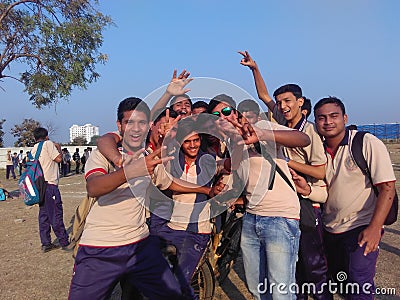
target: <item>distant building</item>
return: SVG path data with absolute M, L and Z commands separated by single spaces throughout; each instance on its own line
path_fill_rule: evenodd
M 88 143 L 90 142 L 92 137 L 96 135 L 99 135 L 99 127 L 95 126 L 91 124 L 86 124 L 82 126 L 80 126 L 75 124 L 70 127 L 70 142 L 71 142 L 77 137 L 81 137 L 85 138 Z

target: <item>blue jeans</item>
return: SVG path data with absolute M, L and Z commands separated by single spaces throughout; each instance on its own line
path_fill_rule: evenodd
M 255 299 L 296 299 L 296 289 L 292 287 L 295 283 L 295 273 L 299 244 L 300 232 L 298 220 L 288 219 L 281 217 L 265 217 L 246 213 L 243 217 L 243 225 L 241 239 L 241 248 L 243 255 L 244 266 L 247 283 L 249 290 Z

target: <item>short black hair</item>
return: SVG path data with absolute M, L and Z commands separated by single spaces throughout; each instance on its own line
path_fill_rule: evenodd
M 178 98 L 182 97 L 187 99 L 188 100 L 189 100 L 191 106 L 192 106 L 192 102 L 189 96 L 190 95 L 185 94 L 181 94 L 181 95 L 174 96 L 171 100 L 170 103 L 170 107 L 172 107 L 176 102 Z
M 146 115 L 148 122 L 150 119 L 150 110 L 148 106 L 144 101 L 139 98 L 135 97 L 129 97 L 120 102 L 118 107 L 117 114 L 118 121 L 121 122 L 124 116 L 124 112 L 135 110 L 142 112 Z
M 306 118 L 308 118 L 310 116 L 312 108 L 311 101 L 310 99 L 303 96 L 304 102 L 301 108 L 301 110 L 307 110 Z
M 194 132 L 198 133 L 199 127 L 197 122 L 191 118 L 185 118 L 181 120 L 180 120 L 178 124 L 176 135 L 176 141 L 179 143 L 183 143 L 184 139 L 188 135 L 192 132 Z
M 326 104 L 334 104 L 340 107 L 343 115 L 347 112 L 345 112 L 345 107 L 342 101 L 338 98 L 331 96 L 328 97 L 320 99 L 315 105 L 314 108 L 314 116 L 317 109 Z
M 242 113 L 244 112 L 248 112 L 250 111 L 256 113 L 258 116 L 260 112 L 260 108 L 257 102 L 251 99 L 245 99 L 239 103 L 237 108 L 238 112 Z
M 33 133 L 35 140 L 35 141 L 44 140 L 48 135 L 48 130 L 42 127 L 38 127 L 34 129 Z
M 202 100 L 200 100 L 196 101 L 194 104 L 193 102 L 192 109 L 199 108 L 205 108 L 207 111 L 209 104 Z
M 299 85 L 295 84 L 288 84 L 284 85 L 275 90 L 273 94 L 274 98 L 279 95 L 287 92 L 291 92 L 296 98 L 297 99 L 302 97 L 302 90 Z
M 234 109 L 236 109 L 236 103 L 234 99 L 232 97 L 225 94 L 219 94 L 211 99 L 208 106 L 207 112 L 210 113 L 211 113 L 216 106 L 221 103 L 225 103 L 230 106 Z

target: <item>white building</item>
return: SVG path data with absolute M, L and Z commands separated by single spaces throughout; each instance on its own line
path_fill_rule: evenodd
M 90 142 L 92 137 L 96 135 L 99 135 L 99 127 L 95 126 L 91 124 L 86 124 L 82 126 L 80 126 L 75 124 L 70 127 L 70 142 L 74 142 L 72 141 L 77 137 L 84 137 L 88 143 Z

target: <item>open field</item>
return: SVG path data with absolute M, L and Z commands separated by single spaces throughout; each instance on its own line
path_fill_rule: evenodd
M 56 250 L 43 254 L 40 249 L 40 244 L 37 219 L 38 213 L 38 207 L 26 207 L 17 195 L 17 181 L 5 180 L 4 170 L 0 170 L 1 181 L 6 189 L 13 192 L 16 197 L 0 203 L 0 243 L 1 247 L 0 282 L 0 299 L 14 299 L 18 300 L 27 299 L 67 299 L 69 286 L 72 274 L 73 260 L 70 253 Z M 395 295 L 377 295 L 376 299 L 400 299 L 400 221 L 387 227 L 381 245 L 381 252 L 378 262 L 376 280 L 377 287 L 387 294 L 397 291 Z M 86 193 L 83 175 L 73 175 L 60 180 L 60 188 L 64 205 L 64 221 L 69 231 L 71 230 L 74 210 Z M 217 287 L 215 299 L 230 299 L 241 300 L 250 299 L 245 284 L 242 264 L 240 258 L 226 281 L 221 287 Z M 389 144 L 388 146 L 395 168 L 396 178 L 400 179 L 400 144 Z M 396 182 L 397 191 L 400 192 L 400 182 Z

